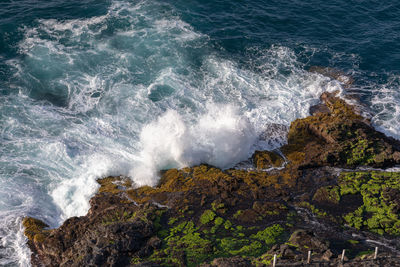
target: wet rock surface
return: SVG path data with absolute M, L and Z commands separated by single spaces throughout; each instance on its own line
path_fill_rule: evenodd
M 294 121 L 290 126 L 287 144 L 281 147 L 280 151 L 257 151 L 250 160 L 255 166 L 250 170 L 230 169 L 225 171 L 208 165 L 202 165 L 189 168 L 166 170 L 160 173 L 160 181 L 157 187 L 136 187 L 126 177 L 109 177 L 98 180 L 100 187 L 99 192 L 90 201 L 91 208 L 86 216 L 70 218 L 58 229 L 48 229 L 46 224 L 33 218 L 25 218 L 24 223 L 28 244 L 32 251 L 32 266 L 256 266 L 269 266 L 275 254 L 281 266 L 306 266 L 308 251 L 312 251 L 312 266 L 338 266 L 342 250 L 346 249 L 345 266 L 400 266 L 400 201 L 400 173 L 387 172 L 380 170 L 359 170 L 360 167 L 379 168 L 394 167 L 400 163 L 400 143 L 374 130 L 366 119 L 360 116 L 353 107 L 333 94 L 326 93 L 321 96 L 322 103 L 312 116 Z M 379 257 L 374 261 L 373 256 L 375 246 L 379 246 Z

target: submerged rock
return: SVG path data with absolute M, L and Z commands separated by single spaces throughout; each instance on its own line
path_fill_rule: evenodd
M 383 255 L 392 256 L 399 252 L 400 221 L 399 216 L 400 174 L 374 171 L 352 172 L 341 172 L 337 167 L 351 168 L 360 166 L 391 167 L 400 162 L 399 142 L 374 130 L 365 119 L 358 114 L 354 108 L 333 94 L 324 93 L 321 98 L 326 109 L 307 118 L 294 121 L 289 129 L 288 144 L 280 148 L 284 156 L 271 151 L 257 151 L 252 158 L 255 168 L 251 170 L 230 169 L 225 171 L 208 165 L 162 171 L 158 187 L 135 187 L 127 177 L 109 177 L 98 180 L 100 187 L 99 191 L 90 201 L 91 208 L 86 216 L 70 218 L 58 229 L 47 229 L 47 224 L 32 218 L 25 218 L 24 223 L 28 244 L 32 251 L 32 266 L 199 266 L 268 266 L 276 253 L 279 262 L 301 267 L 307 259 L 308 251 L 313 251 L 312 258 L 316 266 L 337 266 L 342 249 L 347 249 L 345 266 L 368 266 L 379 262 L 381 267 L 400 263 L 396 258 L 380 258 L 377 262 L 362 256 L 371 254 L 375 245 L 366 241 L 373 240 L 381 243 L 380 250 Z
M 309 68 L 310 73 L 311 72 L 318 73 L 320 74 L 336 80 L 338 81 L 346 87 L 350 87 L 354 82 L 354 79 L 350 76 L 344 73 L 344 72 L 334 68 L 318 66 L 313 66 Z

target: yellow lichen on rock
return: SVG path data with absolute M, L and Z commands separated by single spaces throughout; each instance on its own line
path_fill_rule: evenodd
M 106 192 L 116 194 L 121 192 L 128 188 L 132 187 L 132 183 L 130 179 L 126 177 L 105 177 L 107 178 L 102 178 L 97 180 L 97 181 L 100 185 L 99 192 Z
M 255 151 L 252 158 L 255 165 L 257 169 L 265 169 L 273 167 L 280 167 L 284 164 L 284 160 L 281 156 L 276 153 L 269 151 Z
M 45 238 L 44 233 L 44 229 L 48 227 L 50 227 L 49 226 L 40 220 L 30 217 L 26 217 L 22 220 L 22 224 L 25 228 L 24 233 L 25 235 L 29 240 L 34 241 L 42 242 Z

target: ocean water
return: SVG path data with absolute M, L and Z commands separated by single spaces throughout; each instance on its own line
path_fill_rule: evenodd
M 375 127 L 393 137 L 400 139 L 400 4 L 396 1 L 296 1 L 291 2 L 258 0 L 251 1 L 149 0 L 52 0 L 0 0 L 0 266 L 29 266 L 30 252 L 22 235 L 21 218 L 27 215 L 42 219 L 52 227 L 58 227 L 67 217 L 84 215 L 89 208 L 88 201 L 97 189 L 96 179 L 108 175 L 127 175 L 138 185 L 153 185 L 157 183 L 159 170 L 207 163 L 223 168 L 229 168 L 246 159 L 257 149 L 275 149 L 284 143 L 285 130 L 291 121 L 308 115 L 309 107 L 317 102 L 321 92 L 338 90 L 359 99 L 370 116 Z M 329 78 L 307 71 L 312 66 L 332 67 L 354 78 L 354 83 L 349 87 Z

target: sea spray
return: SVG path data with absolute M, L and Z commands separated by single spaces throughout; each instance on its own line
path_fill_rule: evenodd
M 220 168 L 226 168 L 231 167 L 236 163 L 245 160 L 251 156 L 251 149 L 256 140 L 256 136 L 255 131 L 247 118 L 239 115 L 238 109 L 230 105 L 213 105 L 209 104 L 207 113 L 201 116 L 197 122 L 191 125 L 186 125 L 181 115 L 177 112 L 173 110 L 168 111 L 155 121 L 143 127 L 140 137 L 140 142 L 143 147 L 140 153 L 141 161 L 134 168 L 130 175 L 135 182 L 139 185 L 155 185 L 158 179 L 157 171 L 172 168 L 181 168 L 187 166 L 191 166 L 203 163 L 211 164 Z
M 342 90 L 339 83 L 317 74 L 309 73 L 294 49 L 281 45 L 246 47 L 245 59 L 231 54 L 221 47 L 208 35 L 201 32 L 184 20 L 173 6 L 167 2 L 147 1 L 132 2 L 124 1 L 112 1 L 104 14 L 74 18 L 38 18 L 32 23 L 19 27 L 18 56 L 6 59 L 1 63 L 7 66 L 7 79 L 3 84 L 0 111 L 1 138 L 0 224 L 3 247 L 0 251 L 6 260 L 13 262 L 18 252 L 13 242 L 18 239 L 22 248 L 24 240 L 17 238 L 19 223 L 9 223 L 27 215 L 38 217 L 53 227 L 60 225 L 67 218 L 86 214 L 89 207 L 88 201 L 98 188 L 96 179 L 110 175 L 127 175 L 139 185 L 153 185 L 157 183 L 159 170 L 206 163 L 223 168 L 228 168 L 249 157 L 255 149 L 274 149 L 283 142 L 269 142 L 269 136 L 263 134 L 274 124 L 288 127 L 294 119 L 307 116 L 310 106 L 317 103 L 320 94 L 324 91 Z

